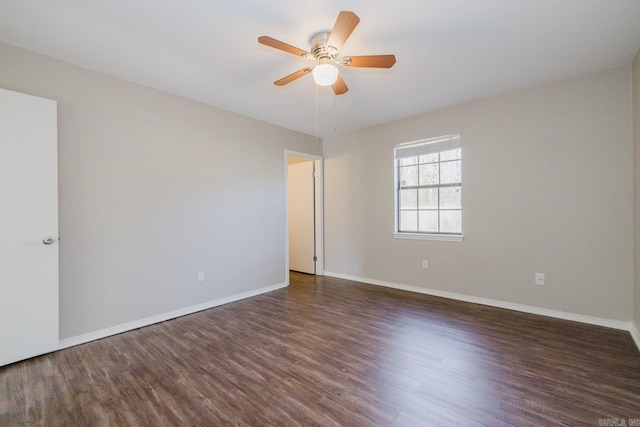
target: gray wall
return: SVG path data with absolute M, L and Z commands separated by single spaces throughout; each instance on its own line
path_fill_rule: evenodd
M 634 225 L 635 260 L 634 263 L 635 268 L 634 273 L 635 290 L 634 297 L 634 323 L 636 330 L 636 334 L 640 329 L 640 49 L 636 55 L 632 65 L 633 69 L 633 117 L 634 139 Z
M 635 164 L 638 172 L 640 60 L 637 55 L 633 65 L 634 84 L 633 115 L 630 86 L 632 67 L 628 66 L 413 118 L 325 141 L 326 271 L 618 320 L 631 321 L 633 305 L 633 151 L 632 118 L 635 126 Z M 320 155 L 322 149 L 310 137 L 57 61 L 38 54 L 0 43 L 0 87 L 58 100 L 59 116 L 61 338 L 67 338 L 285 281 L 285 216 L 284 148 Z M 464 160 L 464 243 L 393 240 L 393 144 L 462 131 Z M 636 265 L 640 265 L 638 211 L 640 185 L 636 185 L 635 231 Z M 635 323 L 640 326 L 640 278 L 635 274 Z M 535 271 L 548 275 L 545 288 L 532 285 Z M 195 282 L 199 269 L 207 272 L 205 284 Z M 429 270 L 419 268 L 422 258 L 429 259 Z
M 633 305 L 633 148 L 630 80 L 631 66 L 614 69 L 428 114 L 324 141 L 325 169 L 326 272 L 366 278 L 620 321 L 631 321 Z M 463 160 L 463 231 L 466 237 L 462 243 L 393 239 L 392 234 L 394 217 L 393 144 L 462 132 Z M 534 286 L 535 272 L 546 273 L 546 287 Z M 421 269 L 421 259 L 429 259 L 429 270 Z
M 0 44 L 0 87 L 52 99 L 58 101 L 59 133 L 60 263 L 60 306 L 61 338 L 67 338 L 272 285 L 285 283 L 285 148 L 320 155 L 322 150 L 314 138 L 74 66 L 4 44 Z M 206 271 L 206 282 L 196 283 L 197 273 L 200 269 Z

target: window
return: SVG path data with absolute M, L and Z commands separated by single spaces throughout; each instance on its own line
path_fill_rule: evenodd
M 395 149 L 396 195 L 396 237 L 431 238 L 439 238 L 443 240 L 462 240 L 462 159 L 460 135 L 449 135 L 441 137 L 397 145 Z

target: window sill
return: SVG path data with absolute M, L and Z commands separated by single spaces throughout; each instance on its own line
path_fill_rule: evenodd
M 430 234 L 412 233 L 404 233 L 394 232 L 392 237 L 399 239 L 422 240 L 436 241 L 455 242 L 462 242 L 464 237 L 463 235 Z

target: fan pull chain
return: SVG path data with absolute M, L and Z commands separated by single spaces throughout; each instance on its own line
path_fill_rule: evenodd
M 334 122 L 333 133 L 336 134 L 337 130 L 337 114 L 336 99 L 337 97 L 334 91 L 333 98 L 333 108 Z
M 316 143 L 317 143 L 319 139 L 318 130 L 318 87 L 314 82 L 315 94 L 315 133 Z

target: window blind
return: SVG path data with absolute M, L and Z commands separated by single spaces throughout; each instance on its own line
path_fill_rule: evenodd
M 461 147 L 461 138 L 459 134 L 457 135 L 446 135 L 448 136 L 422 140 L 401 144 L 394 146 L 395 159 L 399 159 L 423 155 L 445 151 L 456 149 Z

